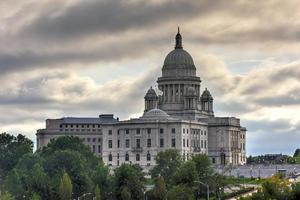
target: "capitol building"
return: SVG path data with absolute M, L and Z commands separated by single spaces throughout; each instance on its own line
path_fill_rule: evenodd
M 49 143 L 51 139 L 66 135 L 76 136 L 82 139 L 85 144 L 89 146 L 94 154 L 102 158 L 105 163 L 113 167 L 126 163 L 138 164 L 146 170 L 155 165 L 155 156 L 161 151 L 168 149 L 177 149 L 185 160 L 189 160 L 194 154 L 207 154 L 214 165 L 242 165 L 246 163 L 246 128 L 242 127 L 238 118 L 232 117 L 215 117 L 213 107 L 213 98 L 210 92 L 207 88 L 201 90 L 201 79 L 196 74 L 196 67 L 192 57 L 187 51 L 183 49 L 182 38 L 179 29 L 175 39 L 175 47 L 165 58 L 162 68 L 162 75 L 157 80 L 159 94 L 151 87 L 146 93 L 144 98 L 145 104 L 144 112 L 141 117 L 122 121 L 117 118 L 112 114 L 102 114 L 95 118 L 75 117 L 67 117 L 56 119 L 47 119 L 45 129 L 39 129 L 36 134 L 37 138 L 37 148 L 42 148 Z

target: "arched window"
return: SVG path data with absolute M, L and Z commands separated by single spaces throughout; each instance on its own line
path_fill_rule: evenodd
M 112 161 L 113 157 L 112 159 L 112 154 L 109 154 L 109 161 Z
M 125 156 L 125 161 L 129 161 L 129 154 L 127 152 Z

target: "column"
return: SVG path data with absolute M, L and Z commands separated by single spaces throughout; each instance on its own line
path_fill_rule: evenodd
M 171 85 L 174 87 L 172 87 L 173 89 L 172 102 L 175 102 L 175 92 L 176 94 L 175 88 L 175 84 Z

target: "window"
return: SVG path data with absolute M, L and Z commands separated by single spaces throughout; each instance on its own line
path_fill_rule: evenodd
M 172 138 L 172 147 L 175 147 L 176 145 L 176 139 L 174 138 Z
M 120 148 L 120 140 L 118 140 L 117 143 L 117 147 Z
M 88 123 L 87 128 L 89 128 L 89 124 Z
M 130 146 L 130 140 L 128 139 L 126 139 L 126 145 L 125 143 L 126 148 L 129 148 Z
M 160 147 L 164 147 L 164 139 L 162 138 L 160 138 Z
M 96 142 L 96 138 L 93 138 L 92 141 L 95 142 Z
M 119 159 L 119 152 L 117 155 L 117 159 Z
M 203 140 L 201 140 L 201 148 L 203 148 Z
M 96 150 L 95 145 L 93 145 L 93 150 L 92 150 L 94 154 L 95 152 L 95 148 Z
M 172 132 L 171 130 L 172 134 L 173 134 L 177 133 L 176 132 L 175 128 L 172 128 Z
M 186 129 L 188 135 L 189 132 L 189 131 L 190 130 Z
M 108 148 L 112 148 L 112 140 L 108 140 Z
M 183 133 L 185 133 L 185 128 L 183 128 Z
M 129 134 L 129 129 L 126 129 L 125 132 L 127 134 Z
M 109 161 L 112 161 L 112 154 L 109 154 Z
M 151 161 L 151 156 L 149 152 L 147 154 L 147 161 Z
M 101 138 L 98 138 L 98 142 L 101 142 Z
M 204 135 L 206 135 L 206 129 L 204 132 Z
M 120 130 L 118 128 L 117 132 L 118 136 L 120 134 Z
M 58 126 L 61 128 L 64 126 L 61 124 Z
M 183 147 L 185 147 L 185 139 L 183 139 Z
M 95 128 L 95 124 L 93 124 L 92 127 Z
M 136 134 L 140 134 L 140 129 L 138 129 L 140 128 L 136 129 Z
M 147 147 L 151 147 L 151 139 L 147 139 Z
M 140 139 L 136 139 L 136 147 L 139 148 L 140 148 Z
M 112 135 L 112 130 L 109 130 L 108 133 L 110 135 Z
M 87 141 L 90 142 L 91 138 L 87 138 Z
M 163 134 L 164 133 L 164 129 L 162 127 L 160 130 L 160 134 Z
M 187 147 L 189 147 L 189 140 L 187 139 L 186 143 L 187 141 Z
M 73 124 L 71 124 L 71 128 L 73 128 Z
M 84 128 L 84 125 L 82 123 L 81 128 Z
M 125 161 L 129 161 L 129 154 L 127 152 L 125 155 Z
M 102 146 L 98 145 L 98 153 L 101 153 L 101 147 Z
M 204 148 L 207 148 L 206 141 L 205 139 L 204 144 Z
M 148 128 L 147 131 L 148 134 L 151 134 L 151 128 Z
M 140 161 L 140 154 L 136 154 L 136 161 Z
M 215 158 L 212 158 L 212 163 L 215 163 Z

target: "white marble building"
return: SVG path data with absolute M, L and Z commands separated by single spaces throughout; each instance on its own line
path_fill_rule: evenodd
M 37 131 L 37 147 L 41 148 L 47 144 L 51 139 L 64 135 L 71 135 L 80 137 L 88 145 L 95 154 L 102 157 L 104 162 L 112 166 L 117 166 L 124 162 L 131 163 L 136 163 L 145 168 L 155 165 L 155 157 L 159 151 L 172 148 L 178 149 L 185 160 L 189 159 L 192 155 L 201 153 L 207 154 L 215 165 L 243 165 L 246 161 L 246 153 L 245 149 L 246 141 L 246 129 L 240 125 L 240 120 L 233 117 L 215 117 L 213 110 L 213 98 L 208 89 L 203 90 L 202 95 L 200 86 L 201 78 L 196 76 L 196 68 L 194 64 L 193 59 L 189 53 L 182 48 L 182 38 L 178 30 L 175 47 L 166 57 L 162 69 L 162 76 L 158 78 L 157 83 L 162 95 L 158 95 L 151 86 L 145 96 L 145 111 L 141 117 L 122 121 L 110 114 L 102 115 L 96 118 L 79 118 L 69 117 L 58 119 L 46 119 L 46 128 Z

